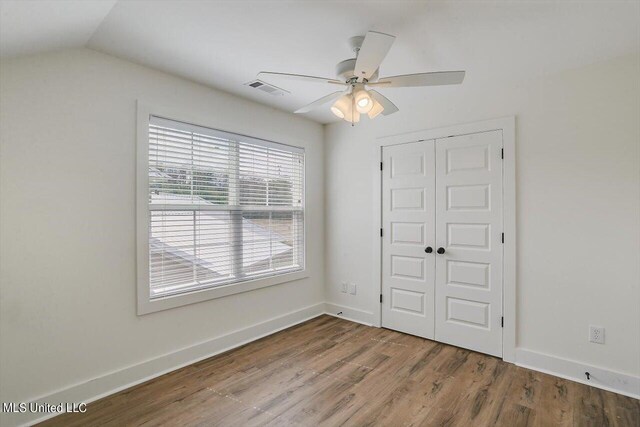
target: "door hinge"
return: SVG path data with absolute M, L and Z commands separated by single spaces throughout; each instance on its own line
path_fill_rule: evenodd
M 383 168 L 383 162 L 380 162 L 380 169 L 382 172 Z
M 383 228 L 380 228 L 380 237 L 383 237 Z
M 504 327 L 504 317 L 501 317 L 501 327 Z
M 501 158 L 504 159 L 504 150 L 502 147 L 501 152 Z
M 380 294 L 380 303 L 384 302 L 383 301 L 383 296 L 384 295 Z
M 504 233 L 502 233 L 501 238 L 501 242 L 504 243 Z

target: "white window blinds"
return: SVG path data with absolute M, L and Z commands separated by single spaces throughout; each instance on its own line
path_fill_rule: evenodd
M 149 125 L 149 263 L 150 297 L 155 298 L 291 272 L 304 270 L 304 149 L 242 136 L 157 117 L 151 115 Z

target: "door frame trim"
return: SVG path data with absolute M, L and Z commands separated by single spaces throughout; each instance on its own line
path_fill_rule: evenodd
M 373 199 L 373 236 L 379 236 L 379 231 L 382 226 L 382 175 L 380 169 L 382 158 L 382 148 L 387 146 L 497 130 L 502 130 L 504 155 L 503 168 L 503 225 L 505 234 L 503 252 L 503 288 L 502 292 L 504 324 L 503 333 L 503 360 L 514 363 L 516 350 L 517 279 L 516 272 L 516 143 L 515 127 L 516 116 L 510 116 L 501 118 L 475 122 L 382 137 L 376 138 L 372 153 Z M 381 327 L 381 305 L 378 298 L 382 288 L 382 239 L 375 237 L 372 247 L 373 269 L 373 279 L 379 292 L 374 292 L 373 307 L 377 307 L 374 311 L 374 326 Z

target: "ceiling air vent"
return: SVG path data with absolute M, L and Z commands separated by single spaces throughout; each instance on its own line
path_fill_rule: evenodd
M 274 96 L 281 96 L 289 92 L 283 89 L 267 83 L 263 81 L 259 80 L 255 80 L 244 84 L 246 85 L 264 92 Z

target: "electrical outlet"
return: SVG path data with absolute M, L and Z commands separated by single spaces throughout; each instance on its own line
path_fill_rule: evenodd
M 589 341 L 595 343 L 604 344 L 605 342 L 605 331 L 604 327 L 590 325 L 589 330 Z
M 350 294 L 355 295 L 356 295 L 357 287 L 356 289 L 356 284 L 352 283 L 350 285 Z
M 341 285 L 341 291 L 342 293 L 346 293 L 348 288 L 348 286 L 347 282 L 342 282 Z

